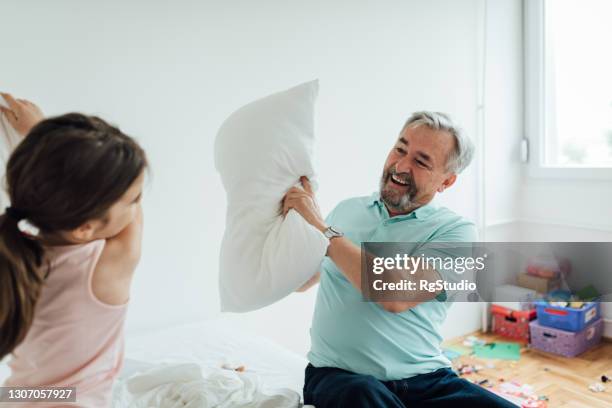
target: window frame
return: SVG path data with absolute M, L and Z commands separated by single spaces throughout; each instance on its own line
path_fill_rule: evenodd
M 533 178 L 580 180 L 612 180 L 612 167 L 601 167 L 583 166 L 569 167 L 545 165 L 544 158 L 546 136 L 545 131 L 545 66 L 545 0 L 523 0 L 523 14 L 524 78 L 524 104 L 525 138 L 528 145 L 528 154 L 527 161 L 528 175 Z

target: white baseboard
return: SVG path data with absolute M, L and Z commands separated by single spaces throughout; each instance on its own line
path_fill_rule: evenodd
M 564 220 L 552 219 L 520 218 L 509 218 L 505 219 L 499 219 L 487 222 L 486 228 L 491 228 L 510 225 L 513 224 L 528 224 L 545 225 L 553 227 L 560 227 L 578 229 L 599 231 L 602 232 L 612 232 L 612 226 L 603 224 L 602 225 L 568 222 Z

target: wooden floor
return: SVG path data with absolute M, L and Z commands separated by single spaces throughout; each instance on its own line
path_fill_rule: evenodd
M 611 340 L 606 340 L 596 347 L 574 358 L 568 358 L 542 352 L 524 347 L 521 348 L 521 359 L 515 362 L 500 360 L 481 359 L 471 356 L 463 356 L 456 358 L 453 362 L 455 367 L 464 364 L 483 365 L 483 370 L 473 374 L 463 375 L 467 379 L 473 379 L 478 381 L 486 379 L 491 383 L 497 385 L 501 379 L 508 381 L 514 380 L 524 384 L 530 384 L 534 389 L 537 395 L 544 395 L 549 398 L 548 407 L 553 408 L 560 407 L 583 408 L 612 407 L 612 381 L 602 385 L 606 387 L 605 392 L 595 393 L 589 390 L 588 386 L 595 382 L 601 382 L 600 377 L 604 374 L 612 378 L 612 344 Z M 507 342 L 512 341 L 494 335 L 475 332 L 473 335 L 488 342 L 497 341 Z M 466 336 L 443 343 L 446 345 L 453 344 L 461 345 Z M 488 368 L 487 364 L 493 364 L 495 368 Z

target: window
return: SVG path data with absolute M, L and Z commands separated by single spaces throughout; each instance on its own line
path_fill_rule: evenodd
M 536 176 L 565 176 L 585 178 L 612 178 L 612 0 L 527 0 L 525 4 L 525 22 L 526 130 L 531 150 L 530 158 L 531 168 Z

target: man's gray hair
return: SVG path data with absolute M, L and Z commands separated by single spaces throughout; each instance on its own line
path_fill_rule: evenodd
M 440 112 L 422 111 L 413 113 L 402 128 L 402 132 L 407 128 L 411 127 L 426 126 L 431 129 L 445 131 L 451 134 L 455 140 L 455 148 L 448 157 L 446 166 L 448 171 L 453 173 L 458 174 L 468 167 L 472 160 L 474 155 L 475 147 L 470 138 L 466 136 L 460 128 L 455 125 L 449 115 Z

